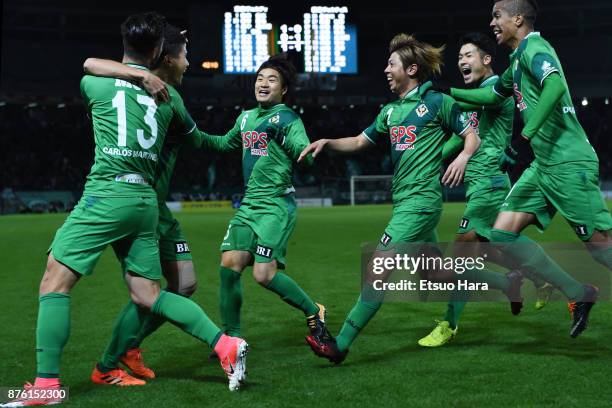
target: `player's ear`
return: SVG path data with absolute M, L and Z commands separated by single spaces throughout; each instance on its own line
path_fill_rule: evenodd
M 486 66 L 491 65 L 492 61 L 492 59 L 491 55 L 486 54 L 483 58 L 483 64 Z
M 412 64 L 407 67 L 406 72 L 409 76 L 414 77 L 418 71 L 418 65 L 416 64 Z
M 163 61 L 165 65 L 171 66 L 173 65 L 173 61 L 171 56 L 169 55 L 165 55 L 164 57 L 164 61 Z
M 286 86 L 284 86 L 282 90 L 282 96 L 285 96 L 286 95 L 288 91 L 288 87 Z

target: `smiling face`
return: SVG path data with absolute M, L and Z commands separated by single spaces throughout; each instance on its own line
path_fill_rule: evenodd
M 518 31 L 517 20 L 518 16 L 510 14 L 508 7 L 506 7 L 507 0 L 503 1 L 499 1 L 494 4 L 490 26 L 492 29 L 498 44 L 511 45 Z
M 257 75 L 255 86 L 255 96 L 258 103 L 262 106 L 272 106 L 281 103 L 284 95 L 287 93 L 287 88 L 283 86 L 280 73 L 274 69 L 270 68 L 263 68 Z
M 490 55 L 482 55 L 484 54 L 478 47 L 471 43 L 466 43 L 461 47 L 458 58 L 458 67 L 463 76 L 464 83 L 467 85 L 478 85 L 485 77 L 490 69 L 491 57 Z
M 386 75 L 390 90 L 394 93 L 400 95 L 406 91 L 410 82 L 409 70 L 405 69 L 397 52 L 393 52 L 389 57 L 388 64 L 384 71 Z

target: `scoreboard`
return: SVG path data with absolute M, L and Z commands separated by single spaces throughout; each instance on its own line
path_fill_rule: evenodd
M 223 62 L 224 72 L 228 74 L 242 74 L 255 73 L 258 67 L 272 55 L 282 52 L 297 52 L 303 59 L 304 72 L 309 73 L 352 74 L 357 73 L 357 33 L 355 27 L 347 23 L 348 7 L 330 7 L 314 6 L 302 15 L 300 23 L 288 24 L 275 24 L 269 21 L 269 8 L 265 6 L 242 6 L 238 5 L 233 7 L 233 12 L 224 12 L 223 37 Z

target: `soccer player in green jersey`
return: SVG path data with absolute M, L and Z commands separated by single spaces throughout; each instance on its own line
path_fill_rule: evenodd
M 173 216 L 166 204 L 171 179 L 179 151 L 186 144 L 191 142 L 198 146 L 202 141 L 196 129 L 193 140 L 182 140 L 176 129 L 170 128 L 160 157 L 154 187 L 157 194 L 159 213 L 159 222 L 157 227 L 162 273 L 167 282 L 166 291 L 189 297 L 194 293 L 197 284 L 195 271 L 190 250 L 179 223 Z M 152 95 L 159 95 L 160 99 L 167 99 L 167 90 L 164 84 L 176 87 L 180 85 L 184 74 L 188 67 L 185 31 L 181 32 L 177 27 L 169 24 L 164 29 L 164 43 L 162 53 L 153 67 L 152 73 L 143 73 L 143 71 L 115 61 L 90 58 L 85 61 L 84 68 L 87 74 L 139 81 L 146 85 L 145 89 Z M 162 325 L 166 320 L 155 314 L 149 314 L 142 322 L 141 329 L 126 350 L 118 350 L 116 338 L 120 334 L 114 333 L 99 364 L 100 367 L 116 369 L 119 360 L 135 374 L 143 378 L 155 379 L 155 373 L 144 364 L 139 344 Z M 101 382 L 101 375 L 97 373 L 91 378 L 96 382 Z
M 476 106 L 462 103 L 458 103 L 467 113 L 470 124 L 479 135 L 482 142 L 479 149 L 468 162 L 464 179 L 467 200 L 466 207 L 458 228 L 456 240 L 459 249 L 464 250 L 474 249 L 478 253 L 478 242 L 486 242 L 490 240 L 490 233 L 500 208 L 510 189 L 510 181 L 506 172 L 501 170 L 497 161 L 511 140 L 514 111 L 512 98 L 505 98 L 500 104 L 488 107 Z M 490 87 L 499 77 L 493 73 L 492 66 L 496 45 L 490 38 L 481 33 L 468 33 L 460 39 L 460 49 L 458 57 L 458 67 L 468 88 L 481 88 Z M 452 340 L 457 335 L 459 318 L 467 301 L 458 296 L 449 302 L 446 314 L 429 335 L 419 340 L 418 344 L 425 347 L 439 347 Z M 463 146 L 463 140 L 454 134 L 444 146 L 442 157 L 444 161 Z M 546 300 L 546 295 L 553 287 L 545 283 L 540 285 L 540 300 L 535 307 L 541 308 Z M 503 259 L 492 259 L 490 255 L 488 261 L 504 264 Z M 514 302 L 513 307 L 520 307 L 521 302 Z
M 440 218 L 442 207 L 442 192 L 439 176 L 444 141 L 454 133 L 466 139 L 463 149 L 449 166 L 442 179 L 443 183 L 455 186 L 461 181 L 468 161 L 478 148 L 480 141 L 476 133 L 463 117 L 459 105 L 449 96 L 432 90 L 432 84 L 426 80 L 441 71 L 444 47 L 438 48 L 421 42 L 406 34 L 399 34 L 392 39 L 389 48 L 390 56 L 385 71 L 391 91 L 398 95 L 398 99 L 384 106 L 372 125 L 355 137 L 335 139 L 322 139 L 312 143 L 302 152 L 301 158 L 311 153 L 315 156 L 325 149 L 346 153 L 360 151 L 379 143 L 385 143 L 390 139 L 392 160 L 395 169 L 392 183 L 393 203 L 393 215 L 381 239 L 374 257 L 391 250 L 394 245 L 415 242 L 437 242 L 435 230 Z M 382 294 L 374 290 L 371 282 L 365 281 L 359 298 L 347 318 L 336 339 L 307 336 L 307 342 L 316 354 L 336 363 L 343 361 L 351 344 L 380 308 L 382 304 Z
M 535 0 L 499 0 L 494 3 L 491 25 L 498 43 L 511 47 L 510 65 L 491 89 L 465 90 L 451 88 L 451 95 L 460 100 L 476 104 L 496 104 L 504 98 L 513 95 L 524 124 L 521 134 L 505 152 L 510 160 L 516 160 L 518 144 L 530 144 L 534 152 L 535 160 L 513 187 L 504 202 L 491 234 L 491 240 L 499 244 L 502 250 L 521 264 L 521 269 L 528 268 L 561 290 L 569 298 L 573 317 L 570 335 L 576 337 L 587 328 L 588 315 L 597 297 L 598 289 L 591 285 L 583 285 L 568 274 L 544 252 L 541 246 L 520 233 L 529 225 L 536 225 L 541 231 L 546 228 L 557 211 L 561 213 L 598 262 L 612 269 L 612 219 L 599 189 L 599 165 L 597 156 L 577 118 L 561 64 L 552 46 L 534 28 L 538 7 Z
M 300 117 L 283 103 L 294 81 L 295 69 L 284 55 L 273 56 L 258 68 L 254 89 L 258 106 L 240 114 L 231 130 L 223 136 L 204 135 L 203 147 L 219 151 L 241 150 L 244 182 L 246 189 L 242 203 L 231 221 L 221 244 L 220 286 L 220 309 L 224 332 L 229 335 L 239 336 L 241 328 L 240 313 L 242 302 L 241 275 L 247 266 L 253 265 L 253 277 L 263 287 L 280 296 L 283 301 L 303 312 L 311 333 L 318 336 L 326 335 L 324 306 L 315 302 L 291 277 L 280 270 L 285 270 L 287 245 L 296 223 L 296 205 L 292 183 L 293 164 L 309 141 Z
M 217 351 L 232 390 L 239 388 L 244 372 L 244 360 L 248 346 L 244 340 L 225 335 L 210 320 L 198 305 L 186 298 L 160 289 L 161 270 L 156 232 L 158 217 L 157 195 L 152 186 L 166 133 L 170 126 L 177 126 L 184 138 L 189 136 L 196 126 L 185 110 L 178 94 L 171 94 L 172 102 L 159 105 L 137 85 L 117 79 L 86 76 L 81 80 L 81 90 L 93 121 L 95 144 L 95 157 L 81 200 L 58 231 L 49 249 L 47 266 L 41 282 L 36 337 L 37 375 L 34 385 L 26 384 L 29 388 L 59 388 L 60 361 L 63 348 L 68 340 L 70 327 L 70 291 L 81 277 L 90 275 L 103 250 L 110 244 L 126 272 L 124 276 L 132 298 L 129 316 L 123 314 L 118 322 L 121 326 L 119 342 L 129 342 L 138 332 L 143 311 L 158 314 L 190 334 L 207 343 Z M 162 48 L 165 19 L 156 12 L 129 16 L 121 26 L 124 46 L 124 62 L 145 70 L 158 58 Z M 108 372 L 114 383 L 143 384 L 117 368 Z M 10 406 L 48 405 L 60 402 L 56 398 L 12 401 Z

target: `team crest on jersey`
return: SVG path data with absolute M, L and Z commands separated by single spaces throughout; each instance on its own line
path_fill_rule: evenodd
M 420 104 L 416 110 L 417 115 L 421 118 L 426 115 L 429 111 L 426 105 L 424 104 Z
M 280 117 L 277 113 L 276 115 L 270 118 L 269 121 L 270 123 L 277 124 L 280 122 Z

